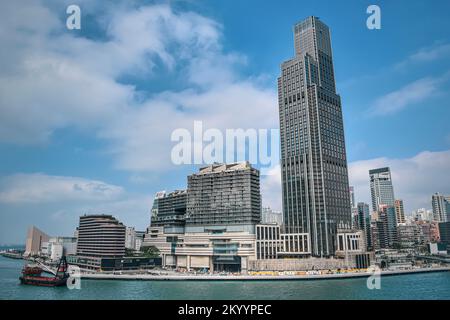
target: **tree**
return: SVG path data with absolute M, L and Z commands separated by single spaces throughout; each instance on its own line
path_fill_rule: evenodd
M 160 252 L 159 249 L 154 246 L 148 246 L 144 247 L 141 247 L 141 251 L 145 257 L 151 258 L 155 258 L 160 256 Z

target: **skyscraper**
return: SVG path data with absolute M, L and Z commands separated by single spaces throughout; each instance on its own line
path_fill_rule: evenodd
M 447 214 L 448 214 L 447 210 L 449 206 L 449 204 L 444 196 L 438 193 L 436 193 L 432 195 L 432 201 L 433 219 L 436 221 L 442 222 L 446 222 L 447 220 Z
M 390 170 L 388 166 L 387 167 L 369 170 L 370 182 L 370 186 L 372 201 L 372 207 L 373 211 L 379 211 L 381 205 L 395 206 L 395 199 Z
M 309 17 L 294 26 L 295 57 L 281 64 L 281 74 L 278 80 L 279 114 L 280 124 L 282 192 L 285 233 L 290 234 L 310 233 L 312 255 L 317 256 L 329 256 L 335 253 L 337 229 L 351 227 L 351 214 L 347 164 L 342 113 L 340 97 L 336 92 L 332 56 L 330 32 L 328 27 L 316 17 Z M 292 248 L 300 247 L 293 243 Z
M 371 220 L 369 206 L 367 203 L 359 202 L 357 205 L 357 220 L 358 224 L 357 225 L 358 229 L 364 231 L 366 239 L 365 240 L 366 245 L 366 249 L 372 249 L 372 243 L 370 227 L 371 225 Z
M 406 222 L 405 217 L 404 209 L 403 200 L 399 199 L 396 199 L 395 202 L 395 209 L 397 221 L 397 224 L 404 223 Z

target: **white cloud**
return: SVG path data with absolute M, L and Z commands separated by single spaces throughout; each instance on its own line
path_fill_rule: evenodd
M 412 64 L 422 63 L 427 62 L 431 62 L 442 58 L 446 58 L 450 56 L 450 43 L 437 43 L 433 45 L 421 48 L 412 54 L 403 61 L 399 63 L 394 67 L 398 69 L 404 68 Z
M 268 174 L 261 177 L 261 185 L 262 205 L 271 207 L 274 211 L 282 211 L 281 181 L 281 169 L 279 164 L 269 170 Z
M 31 174 L 15 174 L 0 179 L 0 224 L 2 228 L 0 234 L 0 240 L 15 243 L 24 242 L 26 229 L 30 225 L 37 225 L 50 235 L 72 235 L 82 214 L 111 214 L 127 225 L 136 227 L 140 230 L 145 230 L 149 223 L 152 200 L 151 196 L 127 192 L 124 188 L 101 181 L 93 180 L 77 177 L 47 175 L 40 173 Z
M 37 173 L 32 174 L 16 174 L 11 176 L 5 177 L 0 180 L 0 203 L 12 204 L 41 203 L 57 202 L 62 203 L 69 201 L 106 201 L 116 199 L 124 193 L 123 188 L 100 181 L 92 180 L 76 177 L 54 176 Z
M 203 121 L 204 131 L 208 128 L 219 128 L 224 133 L 226 128 L 276 128 L 277 111 L 275 94 L 271 91 L 263 90 L 248 82 L 241 82 L 228 84 L 202 92 L 191 90 L 163 93 L 143 105 L 140 109 L 123 116 L 116 121 L 113 125 L 101 131 L 101 137 L 114 141 L 110 151 L 116 156 L 118 168 L 134 171 L 166 170 L 172 166 L 170 157 L 171 149 L 176 143 L 170 141 L 172 131 L 178 128 L 185 128 L 192 132 L 194 121 L 199 120 Z
M 277 104 L 275 89 L 260 87 L 257 78 L 241 79 L 236 69 L 246 63 L 246 57 L 236 52 L 226 53 L 221 46 L 222 26 L 215 21 L 192 12 L 177 12 L 167 5 L 124 7 L 119 10 L 107 10 L 101 17 L 101 24 L 104 28 L 105 39 L 97 40 L 76 36 L 65 30 L 65 23 L 57 19 L 54 12 L 36 4 L 24 12 L 15 8 L 24 6 L 10 4 L 0 14 L 0 29 L 9 31 L 0 34 L 0 42 L 4 43 L 11 55 L 1 63 L 12 68 L 11 72 L 0 75 L 0 142 L 17 143 L 47 143 L 58 128 L 74 127 L 90 131 L 94 138 L 108 141 L 108 151 L 113 155 L 117 168 L 133 171 L 156 171 L 170 168 L 171 132 L 177 128 L 191 128 L 194 120 L 202 120 L 205 126 L 222 129 L 255 127 L 264 128 L 277 128 Z M 125 75 L 152 76 L 156 64 L 162 64 L 167 72 L 183 80 L 189 89 L 155 93 L 152 97 L 144 99 L 132 86 L 120 83 L 117 79 Z M 28 11 L 37 12 L 33 20 L 41 27 L 29 34 L 23 30 L 31 27 L 29 21 L 22 21 Z M 9 26 L 2 16 L 17 16 L 15 23 Z M 18 46 L 13 39 L 22 39 Z
M 441 79 L 433 78 L 422 78 L 406 85 L 399 89 L 391 92 L 377 99 L 369 111 L 371 115 L 386 115 L 393 114 L 400 111 L 409 105 L 421 102 L 428 98 L 437 92 Z

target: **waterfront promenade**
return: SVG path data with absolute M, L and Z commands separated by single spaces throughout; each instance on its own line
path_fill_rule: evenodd
M 275 281 L 294 280 L 310 280 L 333 279 L 358 278 L 368 277 L 374 274 L 367 272 L 350 272 L 326 274 L 285 275 L 281 274 L 265 275 L 240 275 L 198 274 L 186 274 L 174 272 L 163 272 L 159 273 L 146 274 L 138 273 L 133 274 L 105 273 L 81 273 L 81 279 L 115 280 L 132 280 L 155 281 L 264 281 L 271 280 Z M 435 272 L 450 272 L 450 267 L 435 267 L 433 268 L 422 268 L 402 270 L 385 270 L 381 271 L 381 276 L 388 276 Z

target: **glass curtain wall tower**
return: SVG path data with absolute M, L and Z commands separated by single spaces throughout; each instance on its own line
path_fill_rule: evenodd
M 394 207 L 395 205 L 395 198 L 390 169 L 389 167 L 380 168 L 369 170 L 370 183 L 370 187 L 372 200 L 372 207 L 373 211 L 380 211 L 380 206 L 386 205 Z
M 281 151 L 281 165 L 284 223 L 284 232 L 290 234 L 309 233 L 311 241 L 312 256 L 333 256 L 335 252 L 337 230 L 351 228 L 351 214 L 347 164 L 342 113 L 340 97 L 336 92 L 330 34 L 329 28 L 316 17 L 309 17 L 294 26 L 295 57 L 281 64 L 281 75 L 278 79 L 278 87 Z

